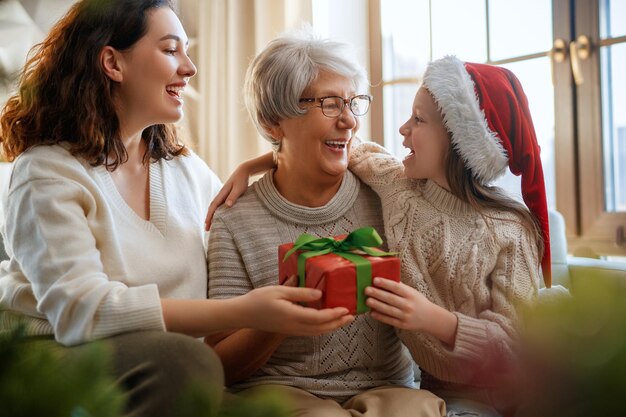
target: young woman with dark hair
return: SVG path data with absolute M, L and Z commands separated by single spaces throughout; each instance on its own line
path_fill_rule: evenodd
M 202 215 L 222 183 L 203 161 L 180 141 L 173 124 L 183 117 L 183 91 L 196 70 L 187 53 L 188 39 L 168 0 L 85 0 L 77 2 L 52 30 L 44 42 L 35 47 L 23 71 L 18 92 L 8 100 L 0 119 L 0 142 L 5 156 L 14 166 L 3 201 L 5 220 L 1 230 L 10 259 L 0 264 L 0 304 L 7 309 L 0 313 L 0 325 L 5 329 L 21 321 L 38 343 L 52 344 L 70 357 L 85 343 L 103 338 L 112 347 L 116 376 L 129 393 L 128 412 L 134 415 L 175 415 L 173 404 L 178 394 L 192 379 L 214 382 L 213 398 L 220 398 L 223 385 L 222 365 L 212 350 L 195 337 L 241 327 L 301 335 L 320 334 L 352 321 L 346 309 L 312 310 L 293 302 L 320 298 L 320 291 L 276 286 L 264 288 L 230 300 L 207 300 L 206 251 Z

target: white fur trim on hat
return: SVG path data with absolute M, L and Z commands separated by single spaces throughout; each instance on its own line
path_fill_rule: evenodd
M 447 56 L 429 64 L 424 76 L 423 84 L 430 92 L 443 114 L 443 120 L 447 129 L 451 134 L 451 140 L 454 147 L 477 179 L 484 184 L 490 183 L 505 173 L 508 163 L 507 153 L 496 135 L 489 127 L 476 95 L 473 82 L 462 61 L 453 56 Z

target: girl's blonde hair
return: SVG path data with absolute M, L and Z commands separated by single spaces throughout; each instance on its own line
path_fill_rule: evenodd
M 540 224 L 536 217 L 531 213 L 525 205 L 511 197 L 500 187 L 481 184 L 472 173 L 454 147 L 450 146 L 446 161 L 446 176 L 451 193 L 468 204 L 483 216 L 491 218 L 493 211 L 507 211 L 515 213 L 529 232 L 532 238 L 536 242 L 540 260 L 543 255 L 544 245 Z

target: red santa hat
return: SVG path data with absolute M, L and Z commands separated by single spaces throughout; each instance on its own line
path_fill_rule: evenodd
M 545 249 L 541 264 L 546 288 L 551 286 L 551 259 L 547 205 L 543 172 L 538 144 L 526 96 L 518 79 L 512 72 L 504 68 L 490 65 L 463 62 L 452 55 L 429 63 L 422 83 L 429 91 L 443 113 L 443 120 L 451 136 L 452 144 L 476 179 L 483 184 L 489 184 L 502 175 L 508 166 L 512 173 L 521 177 L 521 191 L 524 202 L 540 223 Z

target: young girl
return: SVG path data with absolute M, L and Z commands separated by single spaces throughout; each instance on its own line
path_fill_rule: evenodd
M 372 317 L 398 328 L 401 338 L 422 370 L 421 386 L 445 398 L 449 414 L 473 412 L 479 415 L 497 415 L 511 410 L 515 402 L 500 387 L 503 377 L 514 370 L 519 306 L 534 301 L 540 285 L 540 264 L 546 286 L 550 288 L 550 258 L 547 209 L 539 149 L 526 98 L 517 77 L 504 68 L 481 64 L 464 63 L 453 56 L 430 63 L 414 100 L 411 117 L 399 130 L 410 153 L 400 162 L 375 143 L 364 143 L 352 149 L 350 168 L 381 197 L 386 235 L 390 249 L 399 252 L 402 260 L 402 284 L 377 278 L 367 292 Z M 514 174 L 522 176 L 522 193 L 526 207 L 489 184 L 505 171 L 507 165 Z M 231 206 L 242 185 L 241 180 L 227 183 L 219 196 Z M 264 156 L 243 165 L 236 176 L 256 170 L 270 159 Z
M 422 386 L 445 398 L 449 411 L 476 411 L 489 415 L 507 411 L 509 399 L 497 391 L 502 369 L 510 372 L 515 363 L 515 347 L 519 306 L 534 301 L 540 285 L 540 263 L 546 287 L 550 287 L 550 259 L 547 208 L 539 150 L 526 98 L 518 79 L 509 71 L 500 67 L 460 62 L 456 57 L 447 57 L 430 63 L 414 100 L 411 118 L 399 129 L 409 153 L 401 163 L 376 144 L 365 143 L 353 150 L 350 168 L 382 197 L 386 233 L 390 249 L 400 252 L 404 283 L 395 284 L 385 280 L 374 280 L 374 286 L 366 290 L 374 318 L 397 327 L 401 338 L 422 370 Z M 506 170 L 507 164 L 513 173 L 522 176 L 522 195 L 528 208 L 509 197 L 501 189 L 488 185 Z

